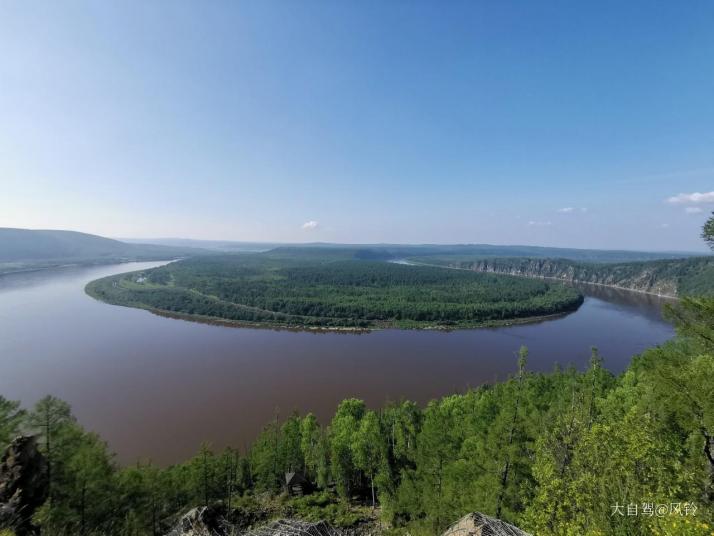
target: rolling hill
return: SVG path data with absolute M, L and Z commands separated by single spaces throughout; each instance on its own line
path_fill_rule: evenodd
M 94 235 L 72 231 L 50 230 L 34 230 L 10 228 L 0 228 L 0 274 L 4 273 L 51 267 L 66 264 L 91 264 L 146 260 L 163 260 L 209 253 L 208 251 L 196 248 L 174 247 L 146 244 L 131 244 Z

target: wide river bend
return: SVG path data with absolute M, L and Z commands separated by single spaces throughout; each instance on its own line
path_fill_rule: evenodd
M 375 408 L 390 400 L 410 399 L 422 404 L 431 399 L 506 377 L 515 370 L 517 349 L 522 345 L 530 347 L 529 370 L 550 371 L 556 363 L 586 367 L 592 345 L 598 347 L 610 371 L 621 372 L 634 354 L 671 338 L 674 329 L 662 320 L 660 309 L 665 300 L 653 296 L 599 287 L 582 288 L 587 297 L 579 311 L 560 318 L 529 325 L 448 332 L 387 330 L 361 334 L 299 332 L 224 327 L 161 317 L 145 311 L 99 303 L 84 293 L 84 284 L 99 277 L 157 266 L 164 263 L 130 263 L 113 265 L 65 268 L 0 276 L 0 394 L 29 406 L 45 394 L 52 394 L 70 402 L 80 423 L 105 438 L 123 464 L 143 458 L 165 465 L 192 456 L 204 440 L 219 448 L 229 444 L 243 449 L 277 413 L 283 417 L 294 411 L 314 413 L 325 423 L 343 397 L 359 397 Z

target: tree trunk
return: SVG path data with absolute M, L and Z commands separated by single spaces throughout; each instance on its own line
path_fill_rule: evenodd
M 374 510 L 376 506 L 375 493 L 374 479 L 374 475 L 372 473 L 371 478 L 371 482 L 372 502 L 372 509 Z
M 86 482 L 83 482 L 81 494 L 80 514 L 81 524 L 81 535 L 84 536 L 86 535 L 86 514 L 85 516 L 86 508 Z
M 708 489 L 706 492 L 709 501 L 714 501 L 714 436 L 713 438 L 703 426 L 701 432 L 704 438 L 704 446 L 703 450 L 707 458 L 709 465 L 709 478 Z
M 507 445 L 506 458 L 502 472 L 500 490 L 497 501 L 496 517 L 500 519 L 501 515 L 503 499 L 504 500 L 510 466 L 510 448 L 512 445 L 517 424 L 524 369 L 525 367 L 525 357 L 527 354 L 527 350 L 524 352 L 525 347 L 522 346 L 519 359 L 519 371 L 518 384 L 514 412 Z

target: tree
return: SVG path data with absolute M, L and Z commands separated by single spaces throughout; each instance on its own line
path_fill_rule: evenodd
M 506 455 L 503 468 L 501 474 L 501 482 L 496 509 L 496 518 L 500 517 L 510 469 L 512 462 L 510 451 L 513 443 L 519 416 L 519 409 L 523 380 L 528 353 L 528 348 L 523 346 L 519 349 L 518 366 L 517 387 L 512 422 L 509 431 L 505 449 Z
M 387 447 L 385 439 L 380 426 L 379 418 L 375 412 L 369 410 L 364 417 L 361 422 L 353 443 L 352 448 L 355 463 L 356 467 L 365 473 L 370 479 L 372 502 L 372 507 L 376 507 L 375 484 L 375 477 L 378 471 L 384 468 L 386 461 L 386 455 Z
M 459 447 L 458 439 L 454 434 L 453 400 L 449 398 L 441 401 L 429 403 L 424 413 L 424 421 L 417 440 L 416 468 L 413 479 L 406 479 L 405 486 L 416 489 L 416 497 L 411 499 L 411 504 L 404 505 L 414 516 L 423 512 L 430 523 L 432 533 L 440 533 L 451 519 L 448 510 L 450 501 L 446 495 L 448 465 L 456 458 Z
M 315 481 L 318 486 L 322 488 L 326 488 L 329 480 L 329 446 L 326 438 L 315 416 L 311 412 L 301 421 L 301 442 L 300 444 L 307 476 Z
M 365 413 L 365 406 L 363 401 L 355 399 L 348 399 L 341 402 L 333 419 L 330 426 L 330 456 L 332 472 L 338 491 L 343 498 L 349 498 L 356 475 L 352 449 L 355 434 Z
M 73 426 L 77 434 L 76 440 L 77 444 L 66 464 L 63 500 L 75 513 L 80 536 L 84 536 L 89 533 L 96 533 L 108 520 L 111 510 L 113 495 L 112 477 L 114 469 L 105 443 L 100 440 L 98 436 L 81 431 L 78 426 Z
M 271 423 L 264 428 L 252 446 L 249 453 L 250 461 L 250 476 L 256 488 L 262 491 L 270 491 L 275 492 L 279 490 L 283 480 L 280 471 L 279 450 L 278 452 L 280 428 L 276 420 Z
M 712 214 L 703 226 L 701 236 L 704 241 L 708 244 L 710 248 L 714 250 L 714 211 Z
M 389 444 L 396 472 L 400 472 L 404 468 L 413 465 L 416 454 L 417 437 L 421 427 L 422 419 L 422 414 L 415 402 L 405 401 L 401 404 L 388 406 L 382 415 L 386 425 Z
M 160 532 L 160 521 L 165 513 L 164 509 L 168 493 L 167 489 L 162 489 L 161 482 L 165 473 L 149 462 L 127 467 L 117 473 L 116 480 L 119 492 L 117 517 L 120 517 L 120 534 L 132 535 L 146 534 L 152 536 L 158 536 Z
M 56 455 L 53 449 L 55 439 L 61 429 L 74 423 L 75 419 L 71 412 L 69 404 L 55 397 L 48 395 L 37 402 L 29 418 L 30 426 L 36 430 L 44 440 L 44 453 L 47 460 L 48 492 L 48 503 L 51 509 L 53 494 L 53 473 Z
M 303 453 L 301 449 L 301 420 L 298 415 L 294 414 L 284 422 L 281 428 L 279 451 L 280 466 L 279 468 L 281 473 L 292 472 L 303 472 L 305 464 Z
M 209 444 L 205 442 L 201 444 L 198 455 L 192 460 L 191 464 L 193 475 L 193 484 L 195 496 L 204 506 L 208 506 L 213 498 L 217 496 L 216 484 L 215 465 L 215 456 Z
M 238 451 L 232 448 L 228 447 L 220 454 L 218 462 L 218 474 L 217 478 L 221 481 L 221 475 L 223 475 L 224 487 L 224 492 L 223 497 L 229 511 L 231 510 L 232 497 L 235 492 L 244 490 L 240 477 L 240 471 L 241 459 Z

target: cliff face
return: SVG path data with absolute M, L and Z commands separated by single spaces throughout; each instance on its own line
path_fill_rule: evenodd
M 705 288 L 696 290 L 702 293 L 714 292 L 714 262 L 709 256 L 701 258 L 615 264 L 596 264 L 580 263 L 559 259 L 513 258 L 481 259 L 469 261 L 459 261 L 447 263 L 449 267 L 483 272 L 539 278 L 551 278 L 574 283 L 585 283 L 603 285 L 654 294 L 662 296 L 677 297 L 687 292 L 694 285 L 701 286 L 699 279 L 705 278 Z

